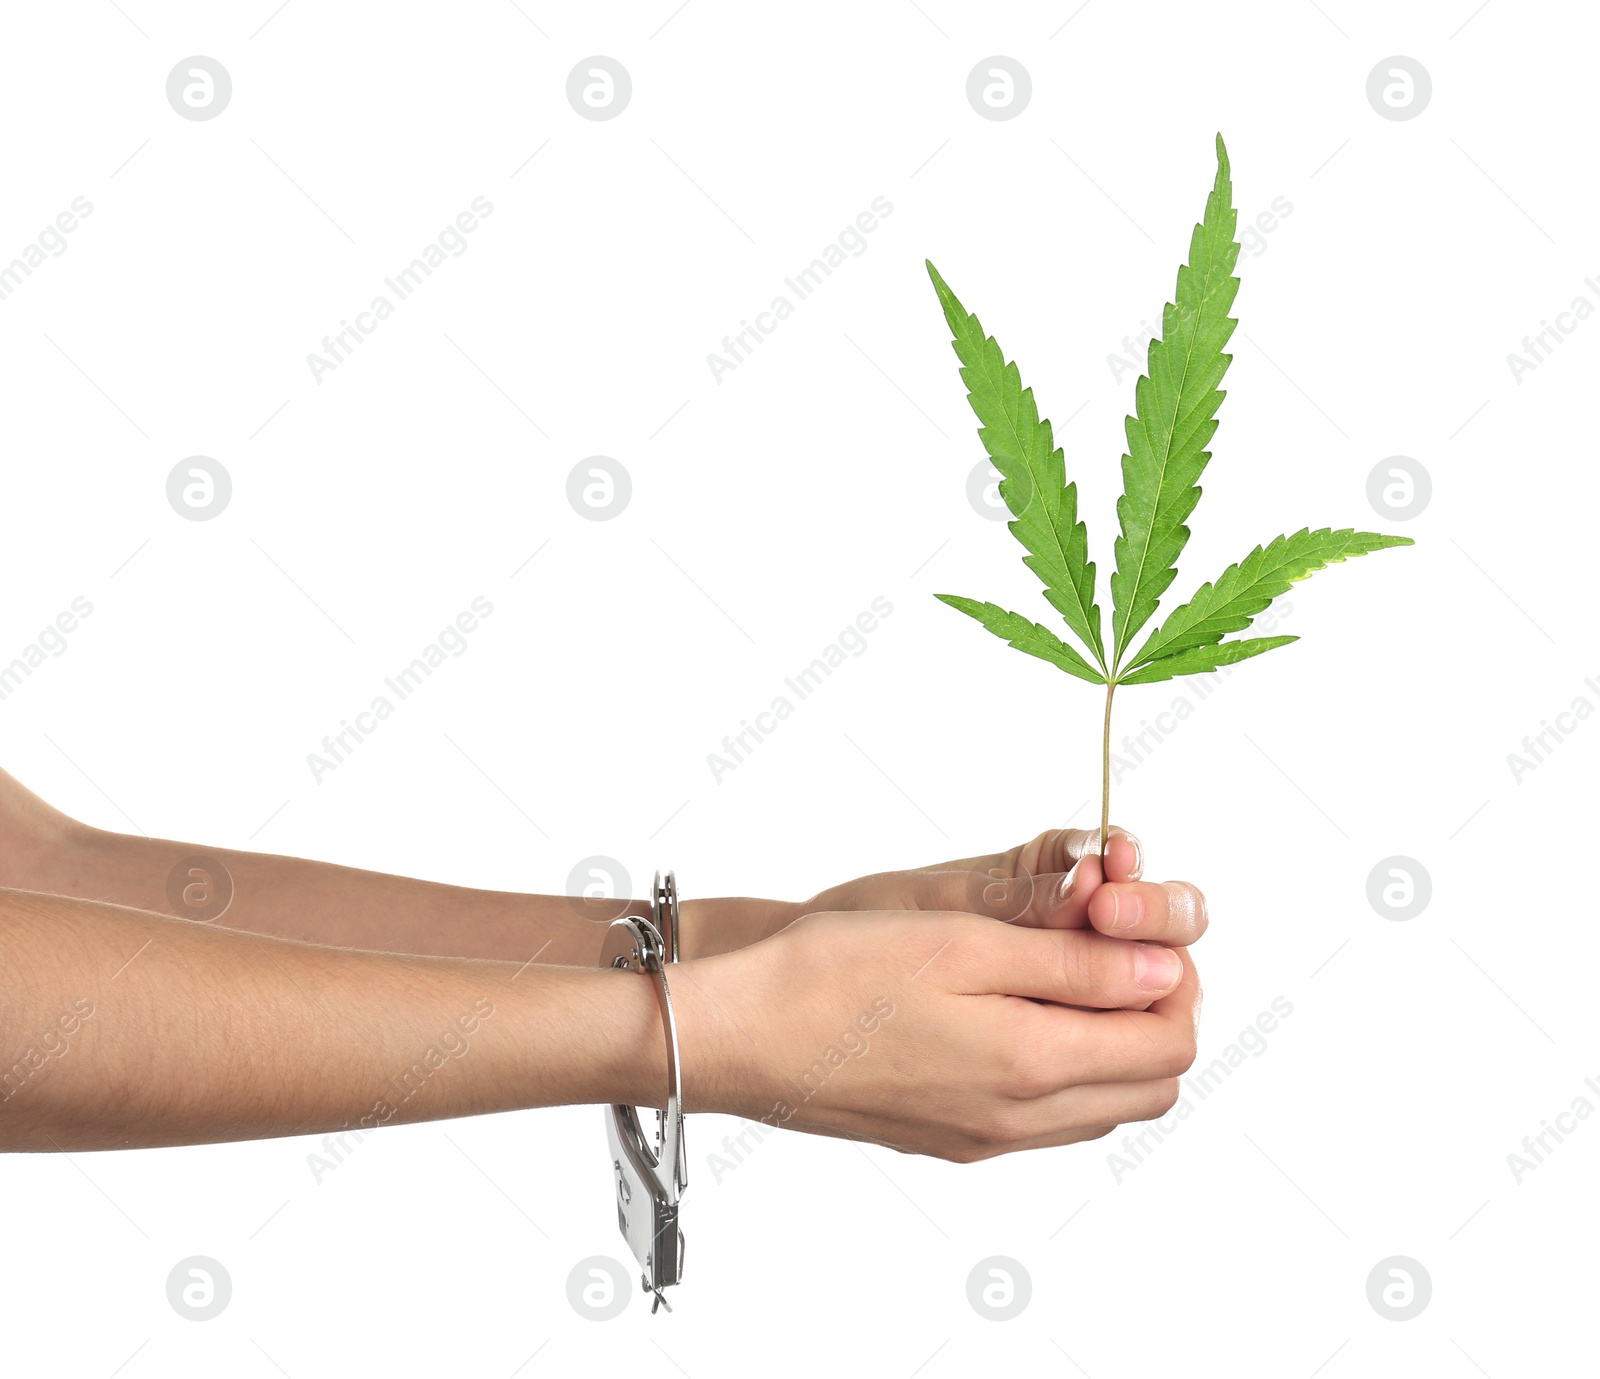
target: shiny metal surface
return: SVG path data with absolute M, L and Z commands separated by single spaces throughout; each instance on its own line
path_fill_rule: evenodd
M 636 1107 L 612 1104 L 605 1111 L 619 1226 L 641 1268 L 641 1287 L 654 1294 L 652 1311 L 666 1302 L 662 1290 L 681 1281 L 685 1242 L 679 1221 L 679 1200 L 688 1183 L 682 1107 L 682 1083 L 676 1022 L 666 971 L 667 964 L 677 961 L 679 917 L 675 875 L 668 872 L 664 884 L 659 871 L 652 887 L 652 919 L 622 916 L 609 925 L 600 964 L 638 973 L 652 980 L 663 1019 L 667 1073 L 665 1107 L 657 1112 L 656 1134 L 646 1137 Z

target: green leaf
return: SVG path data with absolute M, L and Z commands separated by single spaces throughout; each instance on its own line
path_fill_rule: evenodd
M 1187 603 L 1172 612 L 1128 664 L 1134 667 L 1196 647 L 1217 643 L 1224 635 L 1242 630 L 1292 584 L 1331 564 L 1389 547 L 1413 545 L 1411 538 L 1345 530 L 1323 529 L 1314 532 L 1304 528 L 1292 536 L 1280 536 L 1264 547 L 1258 545 L 1242 562 L 1229 566 L 1216 582 L 1203 585 Z
M 1145 684 L 1170 679 L 1177 676 L 1215 671 L 1220 667 L 1250 658 L 1298 640 L 1297 636 L 1280 635 L 1272 637 L 1240 640 L 1195 648 L 1153 661 L 1141 669 L 1120 679 L 1118 684 Z
M 986 337 L 977 317 L 967 312 L 930 262 L 926 265 L 949 325 L 971 407 L 981 423 L 979 438 L 1002 479 L 998 490 L 1015 518 L 1007 526 L 1028 552 L 1023 561 L 1045 585 L 1045 596 L 1100 663 L 1105 665 L 1100 608 L 1095 603 L 1095 565 L 1089 561 L 1086 525 L 1077 518 L 1077 486 L 1064 480 L 1064 451 L 1054 446 L 1051 422 L 1040 418 L 1031 387 L 1023 389 L 1015 362 L 1007 362 L 995 338 Z
M 1070 674 L 1094 684 L 1105 684 L 1104 676 L 1071 647 L 1041 625 L 1030 622 L 1024 615 L 1006 611 L 994 604 L 952 595 L 938 594 L 937 598 L 977 620 L 992 633 L 1008 641 L 1011 646 L 1051 663 Z
M 1115 542 L 1116 571 L 1111 577 L 1115 666 L 1139 629 L 1149 620 L 1176 573 L 1175 564 L 1190 534 L 1184 523 L 1200 497 L 1198 480 L 1211 455 L 1204 448 L 1216 430 L 1214 415 L 1225 395 L 1218 385 L 1232 358 L 1222 352 L 1236 324 L 1228 315 L 1239 284 L 1232 272 L 1238 256 L 1227 154 L 1220 135 L 1217 139 L 1218 169 L 1202 222 L 1193 231 L 1188 264 L 1178 270 L 1175 302 L 1164 307 L 1162 338 L 1149 344 L 1146 374 L 1135 385 L 1135 414 L 1125 421 L 1128 449 L 1122 460 L 1125 493 L 1117 503 L 1121 534 Z

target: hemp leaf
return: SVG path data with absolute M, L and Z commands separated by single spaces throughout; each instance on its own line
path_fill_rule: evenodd
M 1103 674 L 1092 666 L 1075 650 L 1039 624 L 1032 623 L 1021 614 L 1006 611 L 991 603 L 984 603 L 954 595 L 935 595 L 941 600 L 976 619 L 992 632 L 1004 638 L 1015 648 L 1051 662 L 1067 672 L 1091 683 L 1102 684 L 1106 682 Z
M 1008 527 L 1029 553 L 1023 561 L 1045 584 L 1045 595 L 1076 635 L 1093 649 L 1097 665 L 1105 669 L 1100 611 L 1094 602 L 1095 565 L 1087 559 L 1087 526 L 1077 519 L 1077 485 L 1065 482 L 1063 451 L 1053 445 L 1051 422 L 1040 418 L 1031 388 L 1023 388 L 1016 364 L 1007 362 L 996 340 L 986 337 L 977 318 L 966 312 L 930 262 L 928 269 L 953 334 L 953 346 L 962 366 L 960 374 L 968 389 L 968 401 L 982 424 L 978 434 L 996 470 L 1003 476 L 998 490 L 1015 518 Z
M 936 595 L 1015 647 L 1083 680 L 1105 686 L 1101 855 L 1109 827 L 1111 712 L 1115 687 L 1214 671 L 1298 640 L 1294 635 L 1224 640 L 1245 628 L 1294 583 L 1329 565 L 1389 547 L 1412 545 L 1410 538 L 1342 529 L 1304 529 L 1257 547 L 1169 614 L 1132 654 L 1133 639 L 1155 614 L 1190 535 L 1186 522 L 1196 506 L 1224 392 L 1219 385 L 1233 357 L 1223 352 L 1237 323 L 1229 314 L 1240 282 L 1233 274 L 1239 254 L 1228 157 L 1220 133 L 1216 140 L 1218 168 L 1202 219 L 1193 229 L 1188 262 L 1178 269 L 1175 300 L 1163 307 L 1161 336 L 1149 344 L 1146 371 L 1136 382 L 1134 414 L 1125 419 L 1128 452 L 1121 458 L 1124 492 L 1116 505 L 1120 531 L 1114 542 L 1115 571 L 1110 575 L 1112 637 L 1105 642 L 1086 525 L 1079 517 L 1076 484 L 1066 481 L 1064 455 L 1016 365 L 963 306 L 931 263 L 927 267 L 948 324 L 983 446 L 1002 479 L 998 490 L 1013 517 L 1007 527 L 1027 551 L 1023 562 L 1043 582 L 1045 597 L 1088 652 L 1087 657 L 1045 627 L 991 603 L 945 594 Z

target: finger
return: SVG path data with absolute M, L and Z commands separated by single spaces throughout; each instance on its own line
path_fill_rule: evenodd
M 1040 1089 L 1064 1090 L 1074 1085 L 1113 1082 L 1139 1082 L 1176 1077 L 1187 1071 L 1194 1059 L 1201 993 L 1199 976 L 1187 950 L 1175 950 L 1183 965 L 1183 976 L 1175 990 L 1151 1003 L 1148 1010 L 1075 1010 L 1056 1005 L 1030 1005 L 1025 1022 L 1026 1073 L 1034 1076 Z
M 1077 864 L 1091 857 L 1099 858 L 1101 851 L 1099 830 L 1061 829 L 1046 832 L 1024 847 L 1024 861 L 1033 860 L 1033 870 L 1070 870 Z M 1106 872 L 1113 881 L 1135 880 L 1143 873 L 1143 846 L 1136 837 L 1120 826 L 1111 825 L 1106 860 Z M 1027 858 L 1028 849 L 1037 849 L 1036 858 Z
M 1046 830 L 1027 843 L 1006 851 L 937 864 L 924 870 L 931 871 L 971 871 L 1008 876 L 1069 872 L 1083 859 L 1100 854 L 1099 831 L 1073 828 Z M 1142 845 L 1136 837 L 1114 824 L 1109 833 L 1109 871 L 1112 881 L 1136 880 L 1142 873 L 1144 858 Z
M 1042 929 L 1090 929 L 1090 906 L 1101 889 L 1101 859 L 1095 854 L 1086 856 L 1051 889 L 1032 897 L 1032 904 L 1013 915 L 1011 922 Z M 1112 835 L 1112 862 L 1118 862 L 1115 850 L 1118 835 Z M 1117 937 L 1144 937 L 1144 934 L 1117 934 Z
M 935 911 L 959 911 L 1032 927 L 1089 928 L 1088 898 L 1099 879 L 1098 859 L 1089 858 L 1072 872 L 1014 876 L 978 871 L 939 871 L 902 874 L 901 908 Z
M 1182 1095 L 1178 1077 L 1130 1083 L 1091 1084 L 1072 1087 L 1030 1102 L 1017 1123 L 1027 1141 L 1040 1143 L 1073 1142 L 1062 1137 L 1082 1134 L 1086 1124 L 1102 1129 L 1130 1123 L 1160 1119 L 1168 1115 Z
M 894 908 L 935 912 L 956 911 L 1034 927 L 1089 928 L 1088 897 L 1099 881 L 1099 863 L 1097 858 L 1088 858 L 1073 872 L 1011 875 L 973 870 L 938 870 L 894 874 Z
M 1126 943 L 1090 931 L 1066 931 L 996 926 L 968 939 L 969 958 L 963 965 L 967 994 L 1004 994 L 1099 1009 L 1149 1004 L 1177 989 L 1185 970 L 1177 951 L 1158 944 Z
M 1057 1132 L 1010 1141 L 997 1140 L 979 1141 L 969 1153 L 962 1156 L 960 1162 L 979 1162 L 1005 1154 L 1035 1149 L 1061 1147 L 1105 1138 L 1117 1129 L 1117 1125 L 1099 1125 L 1075 1129 L 1065 1129 Z
M 1090 927 L 1089 904 L 1101 881 L 1101 865 L 1098 856 L 1086 856 L 1069 872 L 1006 880 L 990 879 L 985 887 L 985 908 L 974 908 L 974 912 L 1028 927 L 1058 929 L 1085 929 Z M 983 873 L 965 873 L 969 877 L 983 877 Z
M 1026 1101 L 995 1107 L 986 1122 L 971 1126 L 977 1157 L 992 1157 L 999 1154 L 1070 1144 L 1104 1137 L 1121 1124 L 1158 1120 L 1168 1115 L 1182 1094 L 1178 1078 L 1163 1078 L 1144 1082 L 1097 1084 L 1074 1087 Z
M 1112 883 L 1090 890 L 1083 902 L 1090 924 L 1101 933 L 1121 939 L 1146 940 L 1184 947 L 1197 941 L 1209 927 L 1204 894 L 1191 883 L 1180 881 L 1159 883 L 1138 882 Z
M 1104 1138 L 1119 1127 L 1115 1124 L 1090 1125 L 1076 1128 L 1058 1128 L 1041 1135 L 1022 1134 L 1016 1127 L 1021 1123 L 1014 1113 L 999 1113 L 985 1133 L 977 1133 L 971 1126 L 957 1132 L 959 1148 L 926 1146 L 915 1152 L 932 1153 L 955 1162 L 975 1162 L 1026 1149 L 1061 1146 Z M 847 1122 L 843 1124 L 806 1119 L 799 1115 L 785 1122 L 781 1128 L 859 1143 L 870 1143 L 905 1152 L 904 1139 L 882 1138 L 882 1117 L 861 1118 L 851 1111 L 834 1111 Z M 878 1135 L 854 1127 L 859 1124 L 881 1130 Z
M 944 869 L 900 874 L 903 908 L 959 910 L 1033 927 L 1090 928 L 1089 902 L 1102 880 L 1097 831 L 1061 830 L 1062 834 L 1077 834 L 1077 839 L 1054 843 L 1052 861 L 1068 861 L 1060 870 L 1039 872 L 1009 870 L 1004 855 L 969 860 L 974 863 L 991 862 L 997 864 L 986 869 Z M 1108 861 L 1113 879 L 1124 883 L 1138 875 L 1142 864 L 1142 848 L 1129 833 L 1113 830 Z

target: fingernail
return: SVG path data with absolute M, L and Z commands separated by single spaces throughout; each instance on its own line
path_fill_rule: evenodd
M 1136 836 L 1129 834 L 1127 836 L 1135 851 L 1135 862 L 1129 873 L 1131 879 L 1139 879 L 1142 875 L 1144 867 L 1144 853 L 1142 844 Z
M 1108 926 L 1108 931 L 1115 932 L 1129 929 L 1137 924 L 1144 914 L 1143 900 L 1137 892 L 1125 892 L 1115 888 L 1108 888 L 1112 898 L 1113 909 Z
M 1159 945 L 1139 945 L 1134 953 L 1135 983 L 1144 991 L 1163 991 L 1174 987 L 1181 978 L 1182 965 L 1178 955 L 1171 950 Z
M 1204 898 L 1197 888 L 1186 882 L 1167 882 L 1162 885 L 1167 895 L 1169 918 L 1180 924 L 1193 924 L 1206 917 Z
M 1071 828 L 1065 831 L 1067 854 L 1070 862 L 1075 863 L 1095 851 L 1095 840 L 1097 835 L 1091 830 Z
M 1055 907 L 1065 905 L 1070 899 L 1075 888 L 1076 879 L 1078 874 L 1076 869 L 1063 876 L 1058 884 L 1056 897 L 1053 903 Z

